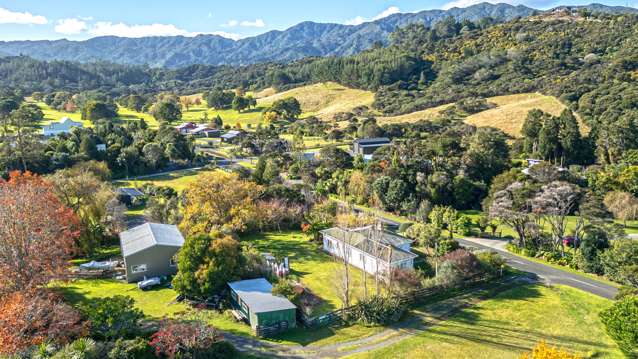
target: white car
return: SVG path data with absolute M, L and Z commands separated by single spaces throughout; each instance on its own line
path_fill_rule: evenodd
M 146 290 L 161 284 L 161 278 L 157 277 L 153 277 L 151 278 L 146 278 L 138 283 L 138 288 L 142 290 Z

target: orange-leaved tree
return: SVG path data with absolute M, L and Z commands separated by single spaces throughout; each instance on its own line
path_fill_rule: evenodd
M 183 217 L 180 227 L 188 236 L 214 233 L 218 230 L 237 232 L 245 231 L 250 225 L 254 225 L 255 216 L 257 209 L 257 200 L 262 192 L 262 187 L 252 182 L 240 179 L 237 174 L 218 171 L 217 172 L 204 174 L 198 178 L 198 181 L 189 185 L 186 190 L 186 198 Z
M 0 295 L 37 288 L 64 271 L 68 264 L 67 262 L 74 249 L 74 241 L 79 235 L 79 222 L 72 210 L 64 206 L 53 192 L 52 185 L 39 176 L 28 173 L 12 172 L 8 181 L 0 180 Z
M 0 297 L 0 354 L 12 354 L 32 346 L 48 341 L 64 344 L 69 342 L 88 333 L 88 323 L 83 320 L 81 314 L 71 306 L 63 302 L 62 297 L 48 290 L 33 290 L 16 292 Z

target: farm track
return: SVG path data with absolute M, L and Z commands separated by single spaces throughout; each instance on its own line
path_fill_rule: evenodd
M 363 338 L 337 343 L 317 346 L 313 345 L 304 346 L 300 345 L 284 345 L 226 333 L 225 338 L 243 352 L 261 357 L 290 358 L 339 358 L 355 354 L 383 348 L 417 335 L 430 328 L 437 325 L 461 310 L 475 305 L 499 293 L 509 289 L 518 284 L 531 282 L 529 278 L 522 278 L 518 277 L 501 283 L 496 287 L 484 286 L 469 291 L 458 296 L 433 303 L 411 310 L 408 318 L 391 326 L 376 334 Z

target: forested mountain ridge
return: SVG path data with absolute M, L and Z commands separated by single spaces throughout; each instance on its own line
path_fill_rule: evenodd
M 307 84 L 331 81 L 350 87 L 375 91 L 374 108 L 388 115 L 408 113 L 469 98 L 482 98 L 499 95 L 534 92 L 555 96 L 580 115 L 591 129 L 591 141 L 598 141 L 599 158 L 613 163 L 626 149 L 638 148 L 638 44 L 635 40 L 638 33 L 638 15 L 626 14 L 617 15 L 565 12 L 539 15 L 494 25 L 466 21 L 459 23 L 451 19 L 439 22 L 432 28 L 412 24 L 392 34 L 390 47 L 369 49 L 359 54 L 343 57 L 309 58 L 286 64 L 268 63 L 241 67 L 196 65 L 173 70 L 99 63 L 43 62 L 23 57 L 0 58 L 0 80 L 7 88 L 21 88 L 28 91 L 48 91 L 64 89 L 74 92 L 96 90 L 115 96 L 127 93 L 153 93 L 168 91 L 184 94 L 204 91 L 213 87 L 258 89 L 272 86 L 280 90 Z
M 106 61 L 123 64 L 145 64 L 154 67 L 167 67 L 174 68 L 197 64 L 219 65 L 224 64 L 239 65 L 266 62 L 287 62 L 311 56 L 343 56 L 355 54 L 370 48 L 376 43 L 387 44 L 391 33 L 397 28 L 416 23 L 431 26 L 448 17 L 452 17 L 458 21 L 463 20 L 476 21 L 489 18 L 497 23 L 531 15 L 538 10 L 521 5 L 495 4 L 483 3 L 465 8 L 454 8 L 447 10 L 429 10 L 416 13 L 399 13 L 376 21 L 364 23 L 357 26 L 326 23 L 303 22 L 284 31 L 271 31 L 261 35 L 236 41 L 214 35 L 202 35 L 194 37 L 153 37 L 137 38 L 99 37 L 83 41 L 58 40 L 54 41 L 22 41 L 0 42 L 0 54 L 16 56 L 23 55 L 42 60 L 62 60 L 84 62 Z M 619 7 L 609 7 L 595 4 L 589 6 L 592 10 L 609 13 L 638 11 L 636 9 Z

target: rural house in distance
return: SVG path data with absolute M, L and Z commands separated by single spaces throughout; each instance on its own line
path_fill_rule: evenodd
M 74 121 L 67 117 L 63 117 L 59 122 L 53 122 L 47 125 L 43 126 L 43 135 L 46 137 L 56 136 L 60 134 L 66 133 L 70 133 L 73 127 L 77 127 L 82 128 L 84 123 Z
M 337 257 L 346 259 L 348 263 L 371 274 L 381 273 L 385 274 L 391 269 L 413 269 L 414 259 L 419 256 L 411 252 L 411 240 L 382 230 L 376 229 L 372 226 L 353 229 L 344 229 L 336 227 L 321 231 L 323 238 L 323 250 Z
M 386 137 L 380 137 L 378 138 L 370 138 L 356 139 L 353 143 L 353 147 L 352 151 L 354 156 L 359 155 L 366 157 L 367 156 L 371 156 L 375 151 L 384 146 L 390 145 L 391 143 L 390 139 Z
M 175 255 L 184 244 L 184 238 L 176 226 L 163 224 L 147 223 L 120 233 L 121 249 L 125 264 L 126 272 L 126 278 L 129 283 L 141 281 L 146 277 L 148 278 L 172 275 L 177 272 L 177 263 L 175 260 Z

